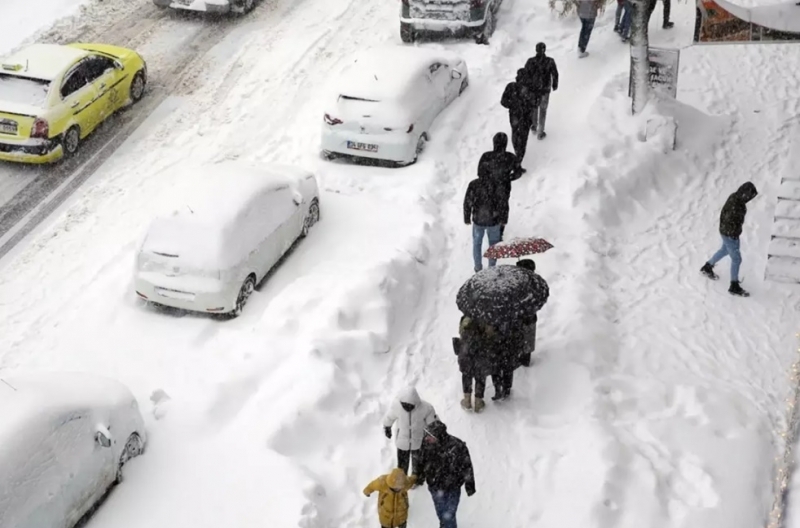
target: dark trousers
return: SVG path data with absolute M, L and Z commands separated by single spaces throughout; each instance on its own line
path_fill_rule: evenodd
M 671 4 L 671 0 L 663 0 L 663 24 L 667 24 L 670 20 Z
M 531 122 L 531 115 L 516 115 L 514 112 L 509 114 L 512 136 L 512 145 L 519 163 L 521 164 L 526 152 L 530 132 Z
M 590 38 L 596 19 L 588 19 L 580 18 L 581 24 L 581 30 L 580 30 L 578 47 L 581 52 L 585 52 L 589 42 Z
M 467 374 L 462 374 L 462 388 L 464 394 L 471 394 L 473 390 L 473 379 L 474 381 L 474 397 L 483 399 L 484 397 L 486 382 L 486 378 L 474 378 Z
M 535 350 L 536 330 L 537 323 L 534 323 L 526 328 L 525 343 L 524 348 L 520 356 L 520 362 L 521 366 L 529 367 L 531 364 L 531 358 L 532 354 Z
M 502 241 L 503 239 L 505 227 L 505 224 L 501 224 L 500 229 L 500 240 Z
M 504 365 L 499 367 L 492 376 L 492 380 L 495 390 L 495 395 L 509 396 L 513 383 L 514 368 L 510 366 Z
M 403 469 L 408 476 L 410 474 L 409 469 L 411 465 L 411 460 L 413 457 L 414 465 L 414 470 L 418 472 L 416 467 L 419 459 L 419 450 L 413 450 L 413 451 L 397 449 L 397 467 Z

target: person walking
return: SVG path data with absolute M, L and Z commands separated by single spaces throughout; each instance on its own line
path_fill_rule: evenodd
M 482 259 L 482 250 L 484 235 L 488 236 L 489 246 L 494 245 L 501 241 L 502 226 L 508 222 L 508 200 L 505 187 L 501 185 L 489 173 L 485 173 L 469 183 L 464 199 L 463 212 L 465 224 L 473 226 L 473 251 L 474 271 L 478 272 L 483 268 Z M 489 267 L 495 267 L 496 259 L 489 259 Z
M 524 68 L 526 81 L 530 90 L 533 94 L 533 103 L 531 123 L 531 130 L 537 134 L 537 139 L 541 140 L 546 138 L 545 125 L 550 93 L 558 89 L 559 77 L 557 66 L 553 58 L 546 56 L 546 45 L 543 41 L 536 44 L 536 55 L 526 61 Z
M 513 384 L 514 371 L 520 364 L 520 358 L 524 349 L 524 335 L 522 326 L 510 322 L 503 325 L 498 329 L 499 335 L 499 342 L 498 351 L 494 356 L 494 364 L 492 378 L 494 389 L 493 401 L 503 401 L 510 397 Z
M 579 57 L 582 58 L 588 56 L 587 48 L 601 4 L 602 0 L 577 0 L 577 13 L 581 23 L 581 27 L 578 44 Z
M 458 359 L 459 369 L 462 375 L 463 398 L 461 402 L 462 408 L 466 410 L 474 409 L 476 413 L 482 412 L 485 407 L 484 396 L 487 378 L 492 374 L 492 369 L 496 352 L 496 340 L 497 334 L 494 328 L 466 315 L 461 318 L 459 329 L 459 336 L 458 345 L 455 349 Z M 472 400 L 473 394 L 473 383 L 474 385 L 474 406 Z
M 520 178 L 525 169 L 520 166 L 518 159 L 514 154 L 507 152 L 508 138 L 504 132 L 498 132 L 493 138 L 493 150 L 483 153 L 478 164 L 478 176 L 491 179 L 500 187 L 505 198 L 505 215 L 507 220 L 512 182 Z M 505 223 L 500 227 L 500 241 L 504 235 Z
M 516 161 L 522 172 L 521 164 L 525 156 L 530 132 L 533 103 L 533 95 L 523 81 L 525 69 L 519 69 L 516 76 L 516 80 L 508 84 L 504 90 L 501 100 L 501 105 L 508 110 L 512 136 L 512 143 L 516 156 Z
M 370 497 L 374 492 L 378 491 L 378 512 L 379 520 L 381 528 L 406 528 L 409 508 L 408 491 L 416 484 L 417 476 L 407 477 L 402 468 L 395 468 L 388 474 L 380 476 L 368 484 L 363 491 L 365 496 Z
M 719 229 L 722 240 L 722 246 L 700 269 L 701 273 L 710 279 L 715 280 L 719 278 L 713 269 L 717 262 L 726 256 L 730 256 L 731 262 L 730 281 L 729 293 L 736 296 L 748 297 L 749 293 L 741 288 L 739 280 L 739 269 L 741 264 L 740 243 L 740 238 L 747 210 L 746 204 L 758 195 L 755 185 L 751 182 L 746 182 L 740 186 L 738 190 L 730 195 L 723 206 L 720 214 Z
M 519 362 L 519 366 L 530 367 L 532 355 L 535 350 L 536 342 L 536 331 L 538 320 L 538 315 L 534 313 L 531 319 L 523 322 L 523 326 L 522 330 L 523 336 L 523 347 L 520 354 Z M 516 264 L 517 266 L 535 273 L 536 269 L 535 261 L 531 259 L 521 259 Z
M 418 476 L 417 485 L 427 484 L 441 528 L 457 528 L 457 510 L 460 502 L 462 485 L 468 497 L 474 495 L 476 491 L 474 473 L 469 451 L 467 445 L 461 440 L 449 434 L 446 425 L 437 420 L 426 428 L 425 440 L 421 451 L 422 469 Z
M 432 404 L 422 400 L 414 387 L 409 387 L 401 391 L 391 406 L 383 422 L 386 437 L 392 439 L 392 427 L 396 422 L 398 426 L 396 439 L 397 455 L 397 467 L 403 469 L 407 475 L 413 458 L 414 474 L 418 469 L 417 459 L 424 434 L 424 427 L 438 419 Z

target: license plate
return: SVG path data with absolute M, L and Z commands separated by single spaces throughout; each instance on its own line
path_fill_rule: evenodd
M 195 294 L 191 293 L 168 289 L 166 288 L 156 287 L 156 293 L 161 296 L 175 299 L 193 301 L 195 297 Z
M 0 121 L 0 133 L 11 134 L 17 134 L 18 128 L 17 123 L 12 121 Z
M 351 141 L 347 141 L 347 147 L 348 149 L 365 151 L 370 152 L 377 153 L 379 147 L 375 144 L 369 144 L 358 142 Z

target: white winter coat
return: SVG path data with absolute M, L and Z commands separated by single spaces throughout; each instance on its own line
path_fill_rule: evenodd
M 403 450 L 416 450 L 420 449 L 424 435 L 424 427 L 438 419 L 432 405 L 422 400 L 414 388 L 408 388 L 400 393 L 387 414 L 384 421 L 384 427 L 392 427 L 397 421 L 396 444 L 397 448 Z M 409 413 L 404 410 L 400 403 L 409 403 L 416 407 Z

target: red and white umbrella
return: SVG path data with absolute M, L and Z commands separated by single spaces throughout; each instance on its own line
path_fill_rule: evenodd
M 554 246 L 544 239 L 538 238 L 515 238 L 507 241 L 500 242 L 488 248 L 483 256 L 490 259 L 513 258 L 519 258 L 523 256 L 542 253 L 554 247 Z

